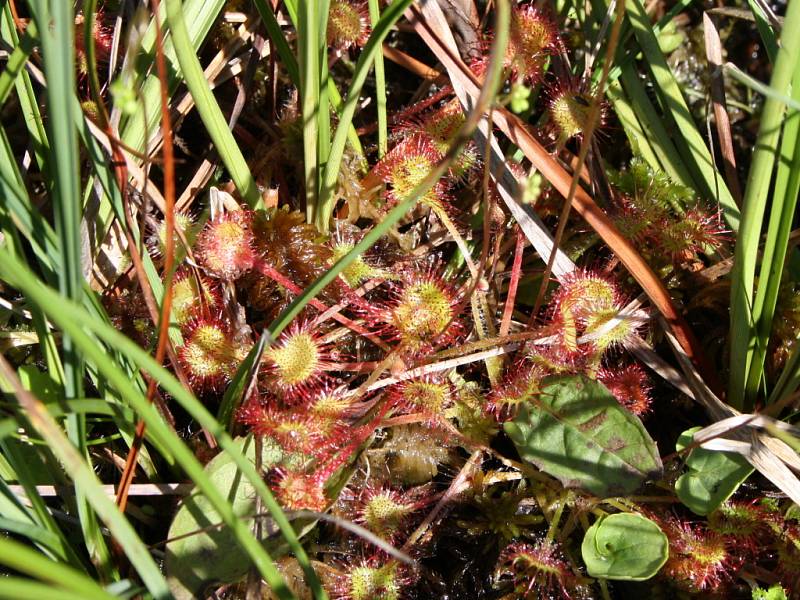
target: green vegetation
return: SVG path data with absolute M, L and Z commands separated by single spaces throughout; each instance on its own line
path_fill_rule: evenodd
M 81 3 L 8 0 L 0 4 L 0 525 L 0 598 L 303 598 L 348 600 L 680 597 L 787 598 L 800 594 L 800 431 L 796 426 L 800 368 L 800 265 L 797 202 L 800 186 L 800 4 L 793 0 L 774 9 L 755 1 L 706 11 L 692 3 L 411 0 L 164 0 L 143 4 L 90 0 Z

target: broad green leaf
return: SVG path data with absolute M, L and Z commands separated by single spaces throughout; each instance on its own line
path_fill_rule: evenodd
M 216 526 L 223 520 L 204 495 L 198 490 L 194 490 L 183 502 L 175 516 L 169 531 L 168 539 L 179 538 L 167 545 L 165 566 L 171 591 L 177 599 L 198 597 L 205 586 L 213 582 L 233 582 L 245 575 L 251 564 L 246 554 L 229 528 Z M 251 516 L 256 513 L 256 492 L 227 453 L 220 453 L 206 465 L 206 473 L 222 494 L 230 501 L 236 515 L 240 517 Z M 262 449 L 262 467 L 267 469 L 279 463 L 283 457 L 282 450 L 273 442 L 265 437 Z M 250 461 L 255 462 L 255 440 L 251 437 L 235 439 L 235 444 Z M 263 531 L 272 529 L 265 525 Z
M 690 453 L 686 461 L 687 472 L 677 479 L 675 486 L 676 492 L 681 502 L 697 514 L 704 516 L 714 511 L 734 493 L 739 486 L 753 471 L 752 466 L 741 455 L 695 447 Z M 682 433 L 676 444 L 676 450 L 681 451 L 693 442 L 693 434 L 702 428 L 694 427 Z
M 621 407 L 610 392 L 600 383 L 581 376 L 556 376 L 545 379 L 539 394 L 530 398 L 514 420 L 505 424 L 505 430 L 515 444 L 522 458 L 558 479 L 567 487 L 580 487 L 600 497 L 621 495 L 634 491 L 647 479 L 659 475 L 663 467 L 656 446 L 639 419 Z
M 599 519 L 586 532 L 581 549 L 583 559 L 589 576 L 609 579 L 639 581 L 649 579 L 657 573 L 669 557 L 669 543 L 666 536 L 656 523 L 638 514 L 618 513 Z

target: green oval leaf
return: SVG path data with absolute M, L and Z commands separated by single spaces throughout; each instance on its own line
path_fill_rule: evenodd
M 611 515 L 595 522 L 586 532 L 581 549 L 583 559 L 589 575 L 593 577 L 621 580 L 640 581 L 648 579 L 657 573 L 669 557 L 669 544 L 666 536 L 656 523 L 638 514 L 619 513 Z
M 168 539 L 179 538 L 167 544 L 165 567 L 171 591 L 178 600 L 198 597 L 205 586 L 212 582 L 233 582 L 245 575 L 251 563 L 246 554 L 228 528 L 215 526 L 221 522 L 221 517 L 202 493 L 196 490 L 185 498 L 174 518 L 168 534 Z M 221 453 L 209 462 L 205 469 L 211 480 L 230 501 L 236 514 L 243 517 L 253 515 L 256 507 L 254 487 L 242 475 L 228 453 Z M 268 438 L 263 438 L 262 453 L 262 468 L 267 469 L 283 460 L 283 454 L 278 445 Z M 255 440 L 251 437 L 235 439 L 235 443 L 250 461 L 255 462 Z M 263 528 L 265 537 L 270 529 L 266 524 Z
M 733 494 L 742 482 L 753 472 L 753 468 L 745 458 L 738 454 L 706 449 L 698 447 L 691 450 L 686 461 L 687 472 L 679 477 L 675 484 L 676 493 L 681 502 L 698 515 L 705 516 L 714 511 Z M 694 427 L 682 433 L 676 444 L 676 448 L 679 452 L 693 443 L 693 434 L 702 428 Z
M 658 476 L 662 469 L 662 464 L 655 444 L 638 418 L 622 408 L 610 392 L 600 383 L 581 376 L 554 376 L 546 379 L 539 394 L 530 398 L 522 407 L 516 418 L 504 425 L 504 429 L 515 444 L 522 458 L 560 480 L 565 487 L 580 487 L 599 497 L 607 497 L 621 495 L 635 491 L 646 479 Z

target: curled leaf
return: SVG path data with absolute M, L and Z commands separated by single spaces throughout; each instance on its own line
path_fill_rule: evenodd
M 656 523 L 638 514 L 619 513 L 597 520 L 586 532 L 581 549 L 583 559 L 590 576 L 608 579 L 639 581 L 649 579 L 658 572 L 669 557 L 669 543 L 666 536 Z

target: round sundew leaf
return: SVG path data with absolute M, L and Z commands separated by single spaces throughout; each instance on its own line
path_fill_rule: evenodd
M 245 575 L 251 564 L 247 555 L 240 547 L 233 534 L 226 527 L 211 527 L 221 522 L 221 517 L 202 493 L 195 489 L 183 501 L 170 526 L 168 539 L 180 538 L 166 545 L 165 569 L 172 593 L 179 600 L 199 597 L 206 586 L 213 582 L 233 582 Z M 256 505 L 254 488 L 242 474 L 227 453 L 220 453 L 206 465 L 206 472 L 223 495 L 228 499 L 237 515 L 242 516 L 255 514 Z M 283 453 L 277 444 L 268 438 L 263 438 L 262 451 L 262 468 L 267 469 L 283 461 Z M 255 440 L 250 436 L 234 440 L 247 458 L 255 463 Z M 264 544 L 268 543 L 267 537 L 273 528 L 267 522 L 262 529 L 264 533 Z M 270 553 L 275 555 L 275 548 L 269 547 Z
M 683 504 L 695 513 L 702 516 L 710 514 L 731 496 L 753 471 L 753 468 L 745 458 L 737 454 L 699 447 L 691 450 L 686 461 L 687 472 L 680 476 L 675 483 L 676 494 Z M 676 448 L 679 452 L 693 443 L 693 434 L 702 428 L 694 427 L 682 433 L 676 444 Z
M 669 543 L 666 536 L 656 523 L 638 514 L 619 513 L 597 520 L 586 532 L 581 549 L 583 559 L 589 575 L 594 577 L 619 580 L 640 581 L 648 579 L 655 575 L 667 561 L 669 554 Z
M 623 408 L 602 384 L 582 376 L 555 376 L 544 379 L 539 394 L 533 395 L 522 405 L 516 418 L 503 426 L 519 451 L 521 458 L 560 480 L 565 487 L 580 487 L 602 498 L 627 494 L 637 489 L 646 479 L 656 477 L 662 472 L 662 464 L 655 444 L 638 418 Z

